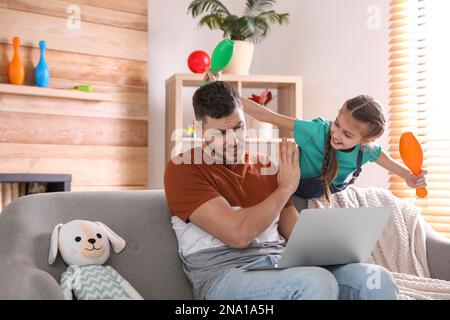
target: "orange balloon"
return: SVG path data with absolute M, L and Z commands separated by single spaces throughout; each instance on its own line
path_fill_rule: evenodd
M 412 132 L 406 132 L 401 135 L 399 146 L 400 154 L 402 159 L 405 164 L 411 171 L 414 175 L 418 175 L 422 172 L 423 156 L 423 151 L 421 146 L 419 142 Z M 419 197 L 427 197 L 427 191 L 425 188 L 416 189 L 416 195 Z

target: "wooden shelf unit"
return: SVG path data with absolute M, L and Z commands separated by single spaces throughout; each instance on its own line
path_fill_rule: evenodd
M 302 77 L 298 76 L 270 75 L 237 75 L 223 74 L 220 79 L 227 82 L 235 88 L 241 96 L 243 89 L 276 89 L 278 93 L 277 96 L 277 112 L 297 118 L 302 118 Z M 176 133 L 174 139 L 171 138 L 176 129 L 183 129 L 183 104 L 182 89 L 185 87 L 199 87 L 204 74 L 184 74 L 178 73 L 167 79 L 165 84 L 166 88 L 166 163 L 170 160 L 172 151 L 175 146 L 182 146 L 186 143 L 188 146 L 195 147 L 201 145 L 202 140 L 198 138 L 183 137 L 182 134 Z M 247 138 L 246 143 L 279 143 L 279 138 Z M 280 137 L 285 137 L 292 138 L 292 131 L 284 129 L 280 129 Z M 253 124 L 259 123 L 255 120 Z

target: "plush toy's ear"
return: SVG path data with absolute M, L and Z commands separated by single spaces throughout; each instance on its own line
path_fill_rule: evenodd
M 114 232 L 107 226 L 101 222 L 96 221 L 98 222 L 95 222 L 96 225 L 103 229 L 112 245 L 112 247 L 115 252 L 115 253 L 119 253 L 124 249 L 126 245 L 126 241 L 119 236 Z
M 50 248 L 48 261 L 49 265 L 52 265 L 54 262 L 58 253 L 58 247 L 59 233 L 60 229 L 63 225 L 64 224 L 59 224 L 54 227 L 54 228 L 51 235 Z

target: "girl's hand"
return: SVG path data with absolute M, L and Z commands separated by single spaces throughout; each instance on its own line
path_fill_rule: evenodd
M 418 175 L 415 175 L 411 173 L 405 178 L 405 181 L 409 187 L 416 189 L 424 188 L 427 186 L 426 179 L 425 177 L 428 172 L 424 170 Z
M 211 73 L 210 68 L 206 68 L 205 74 L 204 77 L 202 81 L 205 82 L 211 82 L 220 81 L 221 75 L 220 71 L 219 73 L 215 75 Z

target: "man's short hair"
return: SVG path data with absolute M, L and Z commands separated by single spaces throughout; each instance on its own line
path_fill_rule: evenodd
M 222 81 L 215 81 L 197 89 L 193 96 L 193 104 L 195 116 L 197 120 L 204 120 L 206 115 L 215 119 L 219 119 L 230 115 L 240 104 L 240 99 L 239 95 L 233 87 L 227 83 Z

